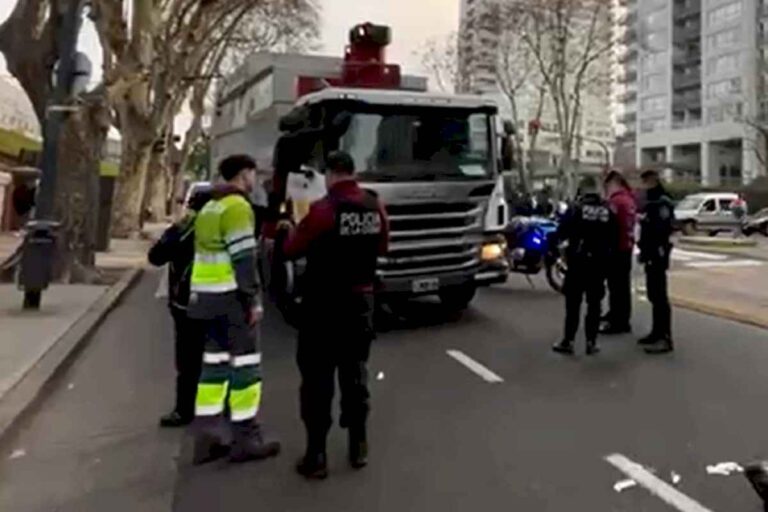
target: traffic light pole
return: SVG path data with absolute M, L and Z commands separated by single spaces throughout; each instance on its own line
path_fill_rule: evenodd
M 58 54 L 59 58 L 52 97 L 46 109 L 43 129 L 44 137 L 42 155 L 40 164 L 42 173 L 37 193 L 34 215 L 34 220 L 28 224 L 19 278 L 19 284 L 24 293 L 24 309 L 39 309 L 42 292 L 49 285 L 55 251 L 55 231 L 58 226 L 54 219 L 54 205 L 58 168 L 58 151 L 60 135 L 68 113 L 72 108 L 67 106 L 71 96 L 76 67 L 76 52 L 85 0 L 71 0 L 60 3 L 62 11 L 52 15 L 57 15 L 61 21 L 57 32 Z

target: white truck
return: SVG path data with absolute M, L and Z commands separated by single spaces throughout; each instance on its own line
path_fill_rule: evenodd
M 390 252 L 378 261 L 378 291 L 387 298 L 435 294 L 450 308 L 463 309 L 470 303 L 478 287 L 506 281 L 508 270 L 503 233 L 509 218 L 498 156 L 501 139 L 496 104 L 483 97 L 427 93 L 416 78 L 400 76 L 399 67 L 383 64 L 383 48 L 389 43 L 389 28 L 366 24 L 354 27 L 345 60 L 324 71 L 293 69 L 295 102 L 287 109 L 285 102 L 267 101 L 261 96 L 263 111 L 251 117 L 240 132 L 213 129 L 213 154 L 220 158 L 233 152 L 250 153 L 262 161 L 277 162 L 265 175 L 270 193 L 265 214 L 267 219 L 262 239 L 262 276 L 285 311 L 300 302 L 302 265 L 284 261 L 271 228 L 281 215 L 299 223 L 310 203 L 324 195 L 324 158 L 330 151 L 341 149 L 353 156 L 362 185 L 376 192 L 386 206 L 391 224 Z M 276 56 L 271 56 L 271 66 L 254 70 L 260 81 L 270 77 L 273 85 L 266 87 L 252 80 L 250 86 L 274 93 L 288 74 Z M 248 87 L 241 87 L 234 96 L 230 87 L 229 102 L 240 101 L 250 93 Z M 266 150 L 267 143 L 270 149 L 277 144 L 276 154 Z M 232 143 L 233 134 L 241 143 Z M 227 109 L 225 101 L 218 108 Z

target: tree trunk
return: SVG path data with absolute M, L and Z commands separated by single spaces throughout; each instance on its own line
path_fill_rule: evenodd
M 61 223 L 59 234 L 59 248 L 55 270 L 56 278 L 65 282 L 91 282 L 96 276 L 94 267 L 95 263 L 96 230 L 98 222 L 99 182 L 99 165 L 101 152 L 107 133 L 106 126 L 99 117 L 104 113 L 102 104 L 98 104 L 91 107 L 84 107 L 81 112 L 70 117 L 63 129 L 59 143 L 58 164 L 58 176 L 54 207 L 55 218 Z
M 166 216 L 166 212 L 168 192 L 168 179 L 165 164 L 166 159 L 164 153 L 152 152 L 149 162 L 147 177 L 147 191 L 145 195 L 144 210 L 147 211 L 147 219 L 155 222 L 162 221 Z
M 138 236 L 142 222 L 142 209 L 146 188 L 146 179 L 151 153 L 151 144 L 142 144 L 124 136 L 123 139 L 120 172 L 116 185 L 113 212 L 112 236 L 116 238 L 126 238 Z
M 560 163 L 559 182 L 559 189 L 560 198 L 573 198 L 576 193 L 576 188 L 573 174 L 572 141 L 568 141 L 567 139 L 563 139 L 561 146 L 562 152 Z

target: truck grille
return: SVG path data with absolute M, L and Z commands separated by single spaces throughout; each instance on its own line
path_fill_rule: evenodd
M 480 248 L 482 241 L 482 230 L 483 208 L 479 203 L 464 202 L 451 204 L 440 203 L 403 205 L 388 205 L 387 210 L 390 222 L 390 245 L 388 255 L 378 260 L 378 275 L 383 278 L 390 278 L 423 276 L 470 269 L 479 265 Z

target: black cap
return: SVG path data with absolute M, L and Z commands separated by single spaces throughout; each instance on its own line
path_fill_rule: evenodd
M 249 169 L 257 169 L 257 165 L 254 159 L 247 155 L 233 155 L 222 160 L 219 165 L 219 172 L 223 179 L 227 181 L 231 181 L 243 171 Z
M 659 173 L 657 170 L 653 169 L 646 169 L 640 175 L 641 179 L 655 178 L 659 178 Z
M 333 172 L 352 175 L 355 171 L 355 164 L 353 158 L 347 153 L 343 151 L 333 151 L 328 156 L 326 160 L 327 168 Z

